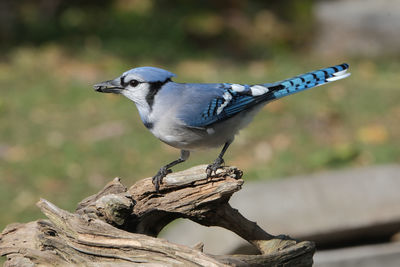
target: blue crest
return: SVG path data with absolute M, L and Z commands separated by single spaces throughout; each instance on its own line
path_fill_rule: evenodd
M 138 76 L 144 80 L 142 81 L 151 82 L 161 82 L 165 81 L 170 78 L 176 76 L 175 74 L 163 69 L 158 68 L 154 67 L 138 67 L 125 72 L 123 75 L 124 76 L 131 74 Z

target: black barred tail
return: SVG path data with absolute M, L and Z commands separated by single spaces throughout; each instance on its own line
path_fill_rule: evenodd
M 310 88 L 322 85 L 327 83 L 345 78 L 351 75 L 347 72 L 349 65 L 345 63 L 342 64 L 314 71 L 281 81 L 268 86 L 269 91 L 273 94 L 269 95 L 270 99 L 278 99 Z
M 216 97 L 211 100 L 198 117 L 194 116 L 185 119 L 186 124 L 195 127 L 203 127 L 232 117 L 239 113 L 249 109 L 257 105 L 277 99 L 317 86 L 334 81 L 348 77 L 351 74 L 346 72 L 349 66 L 345 63 L 343 64 L 327 68 L 311 72 L 282 81 L 274 83 L 266 84 L 247 85 L 226 83 L 220 84 L 219 88 L 223 90 L 221 96 Z M 211 88 L 216 85 L 206 85 Z

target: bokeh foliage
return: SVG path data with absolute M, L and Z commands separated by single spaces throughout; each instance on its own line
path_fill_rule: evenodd
M 221 1 L 147 0 L 84 1 L 74 0 L 69 1 L 53 0 L 3 0 L 3 8 L 0 15 L 0 34 L 4 48 L 19 44 L 39 45 L 50 42 L 60 43 L 73 50 L 86 45 L 99 46 L 103 49 L 135 60 L 152 58 L 162 61 L 177 61 L 186 57 L 194 57 L 215 56 L 242 59 L 258 58 L 267 56 L 275 50 L 283 50 L 306 45 L 312 29 L 312 1 L 308 0 L 300 2 L 287 0 L 281 1 L 247 1 L 225 0 Z

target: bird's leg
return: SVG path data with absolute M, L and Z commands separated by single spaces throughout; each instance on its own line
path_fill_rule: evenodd
M 160 169 L 156 175 L 152 178 L 152 181 L 154 185 L 157 192 L 159 192 L 159 188 L 163 181 L 162 181 L 164 177 L 168 174 L 172 172 L 172 170 L 170 170 L 170 168 L 176 165 L 185 161 L 189 158 L 190 152 L 186 150 L 181 150 L 181 153 L 180 158 L 174 161 L 173 161 L 166 165 L 160 168 Z
M 207 175 L 207 176 L 211 176 L 212 173 L 215 173 L 218 168 L 223 164 L 224 164 L 224 160 L 223 157 L 230 144 L 234 141 L 232 140 L 228 140 L 224 145 L 220 153 L 214 162 L 214 163 L 208 165 L 206 169 Z

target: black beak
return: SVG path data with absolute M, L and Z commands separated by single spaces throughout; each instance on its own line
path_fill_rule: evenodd
M 118 79 L 106 81 L 96 84 L 93 86 L 95 90 L 95 91 L 105 93 L 111 93 L 120 94 L 121 92 L 124 88 L 121 86 L 119 77 Z

